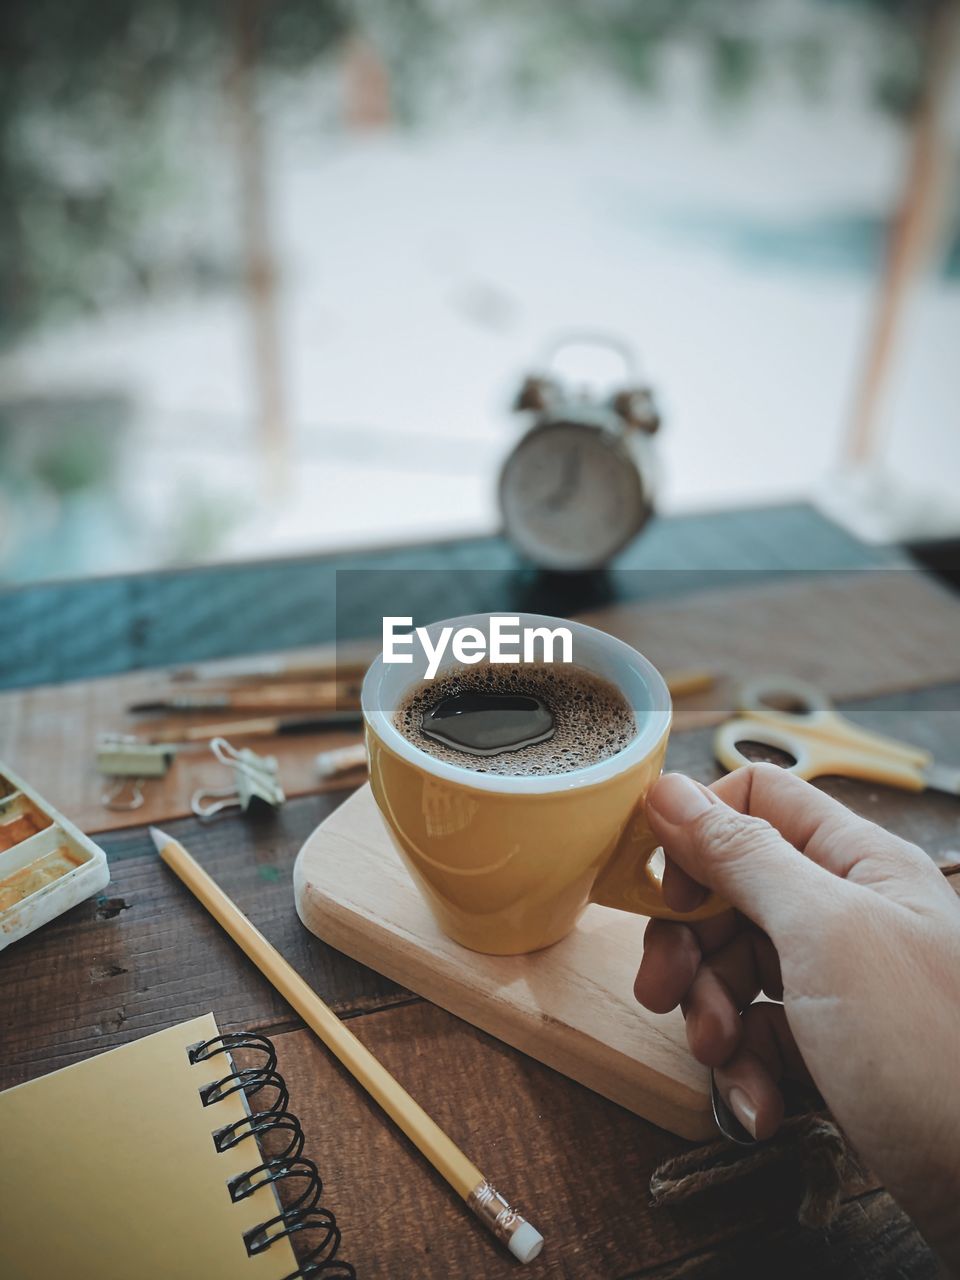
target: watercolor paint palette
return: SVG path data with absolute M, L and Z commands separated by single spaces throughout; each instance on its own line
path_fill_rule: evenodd
M 105 852 L 4 764 L 0 761 L 0 950 L 107 886 L 110 878 Z

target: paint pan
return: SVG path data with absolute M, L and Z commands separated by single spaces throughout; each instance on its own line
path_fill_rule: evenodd
M 109 875 L 106 857 L 103 851 L 6 765 L 0 762 L 0 950 L 107 886 Z

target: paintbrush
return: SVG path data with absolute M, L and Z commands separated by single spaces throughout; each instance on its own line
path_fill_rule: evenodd
M 246 712 L 279 713 L 298 710 L 319 712 L 328 710 L 351 709 L 359 705 L 359 684 L 353 682 L 321 681 L 301 684 L 232 690 L 207 690 L 195 693 L 173 695 L 133 704 L 127 708 L 130 713 L 173 713 L 233 710 Z
M 713 672 L 699 669 L 677 670 L 663 672 L 664 679 L 672 698 L 681 698 L 712 690 L 716 683 L 716 678 Z
M 340 728 L 349 728 L 363 723 L 360 709 L 339 710 L 327 710 L 315 715 L 288 718 L 266 717 L 183 726 L 155 731 L 138 737 L 139 741 L 150 744 L 202 742 L 216 737 L 236 738 L 258 736 L 281 736 L 317 733 Z
M 212 681 L 230 683 L 301 681 L 319 679 L 360 680 L 380 649 L 369 646 L 350 646 L 351 653 L 324 658 L 314 657 L 285 657 L 269 656 L 259 659 L 231 659 L 175 669 L 169 673 L 169 678 L 177 683 Z

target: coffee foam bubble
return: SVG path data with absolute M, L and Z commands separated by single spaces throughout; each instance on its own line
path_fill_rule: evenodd
M 621 691 L 601 677 L 570 664 L 491 665 L 485 662 L 421 682 L 404 696 L 393 717 L 394 726 L 408 741 L 428 755 L 474 772 L 507 776 L 536 776 L 562 774 L 597 764 L 624 749 L 637 736 L 637 724 L 632 710 Z M 510 694 L 537 697 L 548 705 L 555 719 L 555 733 L 550 740 L 491 756 L 479 756 L 428 738 L 422 731 L 423 714 L 442 701 L 466 693 Z

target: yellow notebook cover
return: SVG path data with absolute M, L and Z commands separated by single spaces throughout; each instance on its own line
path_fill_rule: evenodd
M 248 1256 L 243 1233 L 279 1213 L 276 1197 L 267 1185 L 237 1203 L 231 1199 L 227 1181 L 259 1164 L 261 1157 L 255 1137 L 219 1153 L 212 1133 L 247 1114 L 239 1091 L 205 1107 L 199 1089 L 229 1074 L 230 1064 L 222 1054 L 208 1062 L 190 1063 L 187 1048 L 220 1034 L 211 1013 L 0 1093 L 0 1274 L 7 1280 L 49 1280 L 60 1275 L 79 1280 L 279 1280 L 298 1268 L 288 1238 L 276 1239 L 265 1252 Z

